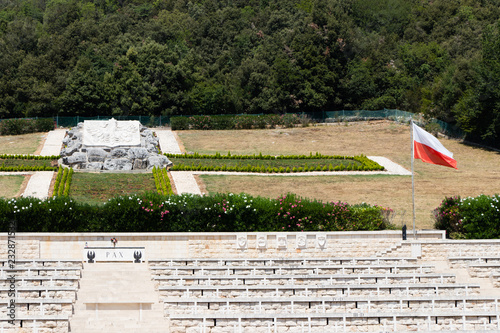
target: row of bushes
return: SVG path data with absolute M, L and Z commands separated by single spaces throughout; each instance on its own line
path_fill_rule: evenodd
M 142 196 L 126 196 L 113 198 L 103 205 L 93 205 L 78 203 L 67 197 L 58 197 L 42 200 L 34 198 L 0 199 L 0 232 L 6 232 L 11 222 L 17 222 L 19 232 L 207 232 L 300 231 L 378 230 L 393 228 L 387 214 L 390 210 L 365 204 L 355 205 L 339 202 L 324 203 L 319 201 L 300 198 L 294 195 L 285 195 L 275 199 L 271 199 L 246 195 L 220 194 L 208 196 L 200 196 L 188 194 L 167 196 L 156 193 L 149 193 Z
M 65 168 L 59 167 L 54 186 L 53 195 L 53 197 L 62 196 L 69 196 L 70 187 L 71 185 L 73 172 L 74 172 L 72 168 Z
M 158 194 L 169 195 L 173 194 L 173 193 L 170 181 L 168 174 L 168 172 L 165 167 L 162 169 L 155 166 L 152 171 L 154 178 L 155 184 Z
M 324 155 L 317 152 L 313 155 L 312 152 L 308 155 L 263 155 L 262 153 L 249 155 L 234 155 L 229 151 L 227 155 L 223 155 L 218 152 L 214 154 L 199 154 L 198 152 L 190 153 L 177 154 L 169 153 L 164 153 L 165 156 L 169 158 L 201 159 L 248 159 L 263 160 L 296 159 L 354 159 L 358 158 L 363 161 L 367 160 L 372 162 L 374 162 L 368 159 L 364 155 L 358 156 Z
M 57 170 L 57 167 L 54 167 L 46 165 L 38 166 L 26 165 L 20 164 L 22 165 L 14 166 L 7 166 L 1 165 L 0 167 L 0 171 L 9 172 L 34 171 L 53 171 Z
M 54 122 L 53 118 L 42 118 L 34 119 L 22 118 L 17 119 L 8 119 L 0 120 L 0 135 L 17 135 L 30 133 L 41 132 L 46 132 L 50 131 L 54 129 Z
M 435 229 L 447 230 L 447 236 L 451 238 L 461 239 L 483 239 L 500 238 L 500 195 L 497 194 L 492 196 L 482 195 L 475 197 L 462 198 L 459 196 L 445 198 L 440 205 L 434 212 L 435 224 Z
M 268 115 L 225 115 L 207 116 L 209 115 L 185 117 L 179 116 L 170 118 L 172 130 L 187 130 L 191 129 L 198 130 L 219 130 L 242 129 L 260 129 L 282 127 L 294 127 L 298 125 L 307 126 L 312 122 L 305 115 L 289 114 L 279 115 L 272 114 Z
M 58 155 L 44 156 L 36 155 L 32 155 L 12 154 L 0 154 L 0 159 L 16 159 L 35 160 L 56 160 L 60 158 L 60 156 Z
M 379 170 L 377 169 L 371 169 L 367 166 L 363 165 L 352 164 L 350 163 L 346 166 L 343 164 L 336 165 L 335 168 L 330 162 L 329 166 L 325 165 L 307 166 L 307 164 L 303 167 L 279 167 L 247 165 L 239 165 L 227 166 L 226 164 L 219 166 L 196 164 L 198 165 L 193 164 L 189 165 L 181 163 L 177 163 L 171 167 L 171 171 L 212 171 L 243 172 L 266 173 L 291 173 L 302 172 L 325 171 L 366 171 Z

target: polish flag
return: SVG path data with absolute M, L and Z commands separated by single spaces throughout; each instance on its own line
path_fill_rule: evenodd
M 413 123 L 413 134 L 414 156 L 415 159 L 421 159 L 423 162 L 451 167 L 458 169 L 456 160 L 453 158 L 453 154 L 442 145 L 437 138 L 423 129 Z

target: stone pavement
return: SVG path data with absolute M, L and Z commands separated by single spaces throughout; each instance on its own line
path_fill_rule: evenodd
M 66 134 L 66 129 L 58 129 L 51 131 L 48 133 L 42 149 L 40 153 L 41 156 L 46 156 L 59 155 L 62 147 L 62 141 L 64 137 Z
M 40 199 L 44 199 L 48 197 L 51 180 L 52 180 L 54 173 L 53 171 L 38 171 L 33 174 L 30 178 L 26 188 L 22 196 L 27 197 L 34 197 Z
M 33 173 L 29 180 L 26 188 L 22 195 L 25 197 L 34 197 L 40 199 L 44 199 L 48 197 L 51 182 L 54 172 L 52 171 L 41 171 Z M 66 129 L 56 129 L 48 133 L 40 154 L 42 156 L 46 156 L 59 155 L 62 145 L 62 141 L 66 133 Z
M 161 130 L 155 129 L 154 131 L 158 137 L 159 141 L 160 148 L 162 153 L 181 154 L 182 152 L 178 144 L 175 136 L 171 130 Z

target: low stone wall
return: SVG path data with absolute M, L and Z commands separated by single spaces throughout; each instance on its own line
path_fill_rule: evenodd
M 204 258 L 215 257 L 234 258 L 277 257 L 372 257 L 384 252 L 401 244 L 401 231 L 374 231 L 372 232 L 323 232 L 281 233 L 17 233 L 15 238 L 16 244 L 16 259 L 72 259 L 83 260 L 82 251 L 86 245 L 90 247 L 111 247 L 111 237 L 117 237 L 119 247 L 145 247 L 145 260 L 163 258 Z M 418 235 L 419 239 L 443 239 L 445 233 L 441 231 L 421 231 Z M 7 235 L 3 233 L 0 237 L 0 254 L 1 258 L 7 258 Z

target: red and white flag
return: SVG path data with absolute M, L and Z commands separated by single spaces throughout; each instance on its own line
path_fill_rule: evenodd
M 413 123 L 413 135 L 414 157 L 416 159 L 420 159 L 424 162 L 451 167 L 458 169 L 456 160 L 453 158 L 453 154 L 442 145 L 437 138 L 423 129 Z

